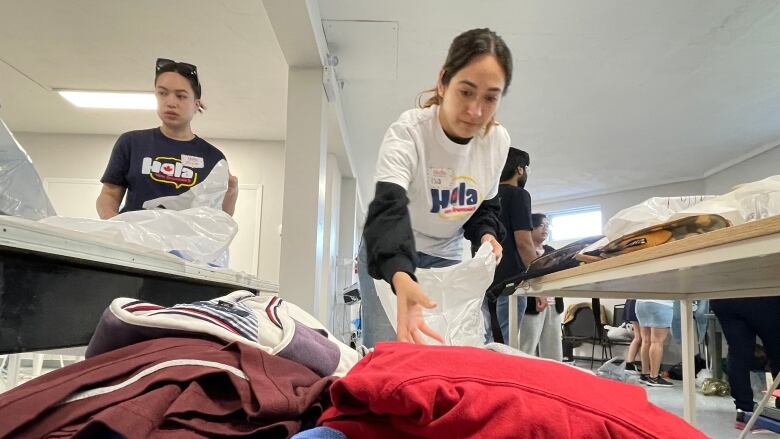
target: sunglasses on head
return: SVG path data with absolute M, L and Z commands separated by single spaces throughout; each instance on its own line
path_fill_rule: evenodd
M 187 78 L 191 81 L 196 98 L 200 98 L 201 88 L 197 73 L 197 67 L 192 64 L 181 62 L 177 62 L 173 60 L 162 58 L 158 58 L 156 61 L 156 77 L 162 73 L 169 72 L 176 72 Z
M 157 74 L 171 71 L 175 71 L 186 76 L 194 77 L 197 81 L 197 67 L 192 64 L 181 62 L 177 62 L 173 60 L 162 58 L 158 58 L 156 62 L 156 72 Z

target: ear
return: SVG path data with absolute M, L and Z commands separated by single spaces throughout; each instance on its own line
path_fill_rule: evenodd
M 446 87 L 443 83 L 443 77 L 445 73 L 445 69 L 441 69 L 439 73 L 436 87 L 436 91 L 439 96 L 443 97 L 446 89 Z
M 195 99 L 195 103 L 196 109 L 199 113 L 203 113 L 206 109 L 206 108 L 205 104 L 200 100 L 202 99 Z

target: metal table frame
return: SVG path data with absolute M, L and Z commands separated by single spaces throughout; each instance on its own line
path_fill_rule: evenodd
M 519 295 L 543 296 L 654 299 L 671 299 L 680 300 L 682 320 L 683 393 L 684 397 L 683 414 L 686 421 L 695 426 L 695 384 L 694 367 L 695 343 L 692 301 L 698 299 L 736 298 L 780 295 L 780 216 L 776 216 L 696 236 L 555 273 L 532 280 L 523 285 L 524 293 L 510 296 L 509 310 L 510 344 L 518 347 L 516 304 Z

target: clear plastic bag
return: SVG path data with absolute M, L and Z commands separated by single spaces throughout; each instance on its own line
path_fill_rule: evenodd
M 227 161 L 222 158 L 213 168 L 205 179 L 180 195 L 161 197 L 143 202 L 143 209 L 157 209 L 162 208 L 170 210 L 184 210 L 196 207 L 210 207 L 214 209 L 221 209 L 224 198 L 228 188 L 229 171 Z
M 35 169 L 29 156 L 13 136 L 7 126 L 0 119 L 0 215 L 18 216 L 33 220 L 38 220 L 49 216 L 56 215 L 55 211 L 43 187 L 40 177 Z
M 657 197 L 651 198 L 639 204 L 622 210 L 612 217 L 605 226 L 604 234 L 608 240 L 612 241 L 626 235 L 654 225 L 669 221 L 677 213 L 714 197 L 698 195 L 698 196 L 664 197 Z
M 483 243 L 473 258 L 452 266 L 444 268 L 418 269 L 415 274 L 422 289 L 438 306 L 432 310 L 424 309 L 424 318 L 427 325 L 444 337 L 446 343 L 450 345 L 473 346 L 483 346 L 485 342 L 485 324 L 481 309 L 486 290 L 492 282 L 496 265 L 496 258 L 489 243 Z M 397 308 L 396 297 L 387 283 L 381 280 L 375 280 L 376 290 L 385 311 L 393 327 L 397 331 Z M 436 342 L 426 337 L 426 342 L 432 343 Z
M 742 224 L 748 222 L 780 214 L 780 175 L 775 175 L 762 180 L 741 185 L 734 190 L 722 195 L 709 198 L 702 202 L 675 213 L 669 220 L 672 220 L 688 216 L 706 214 L 717 214 L 726 218 L 734 225 Z
M 675 213 L 696 205 L 706 200 L 715 197 L 711 196 L 698 195 L 696 196 L 664 197 L 653 197 L 639 204 L 623 209 L 609 219 L 604 228 L 605 237 L 582 250 L 581 254 L 602 248 L 610 242 L 629 234 L 654 225 L 668 221 Z
M 634 384 L 639 382 L 639 374 L 634 371 L 630 371 L 626 370 L 626 363 L 622 358 L 616 357 L 606 362 L 600 367 L 597 369 L 596 374 L 599 376 L 615 380 Z
M 117 243 L 133 243 L 149 248 L 175 254 L 189 261 L 217 266 L 226 266 L 222 261 L 230 244 L 238 231 L 238 226 L 234 219 L 221 210 L 208 207 L 199 207 L 180 211 L 160 209 L 125 212 L 108 220 L 79 218 L 49 217 L 39 222 L 100 237 L 106 240 Z

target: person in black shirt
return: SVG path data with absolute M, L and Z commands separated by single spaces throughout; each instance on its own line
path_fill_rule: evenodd
M 500 178 L 499 195 L 501 207 L 500 219 L 507 231 L 505 238 L 500 243 L 505 250 L 502 258 L 496 269 L 494 277 L 494 284 L 522 273 L 536 256 L 531 234 L 532 229 L 531 208 L 531 196 L 524 188 L 527 181 L 527 169 L 530 164 L 530 158 L 527 152 L 511 147 Z M 500 296 L 496 302 L 487 302 L 486 306 L 490 312 L 491 330 L 487 337 L 500 342 L 508 343 L 508 300 L 507 296 Z M 518 301 L 518 319 L 522 319 L 527 302 L 521 297 Z
M 121 135 L 115 144 L 101 182 L 103 186 L 96 202 L 96 209 L 101 219 L 109 219 L 122 212 L 144 209 L 144 202 L 161 197 L 179 195 L 204 180 L 219 162 L 225 160 L 223 152 L 192 133 L 191 122 L 195 114 L 204 108 L 201 102 L 201 87 L 195 65 L 159 58 L 156 63 L 155 90 L 158 105 L 157 113 L 162 123 L 158 128 L 128 132 Z M 230 215 L 234 214 L 238 188 L 238 178 L 230 174 L 226 194 L 221 208 Z M 120 205 L 126 194 L 125 203 L 120 212 Z

